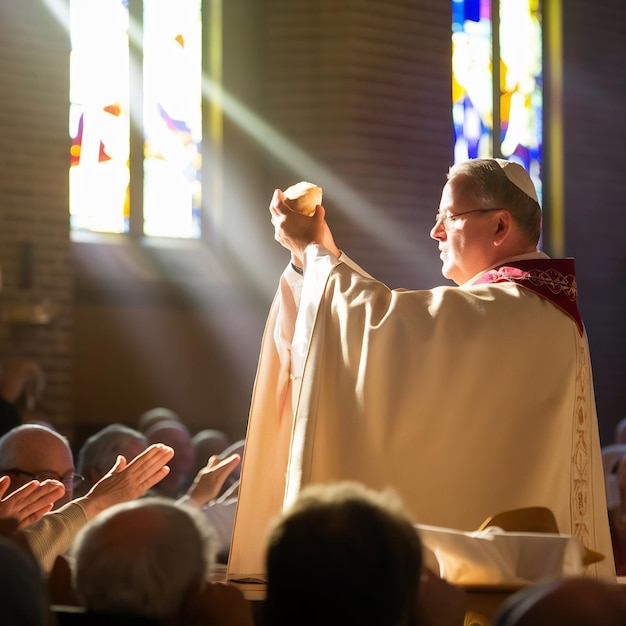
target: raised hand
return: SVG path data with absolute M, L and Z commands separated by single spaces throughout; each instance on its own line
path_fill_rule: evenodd
M 37 521 L 53 508 L 54 503 L 65 494 L 65 488 L 62 483 L 56 480 L 46 480 L 42 482 L 35 480 L 29 482 L 8 495 L 4 496 L 10 485 L 10 476 L 1 476 L 0 481 L 0 518 L 12 518 L 17 520 L 18 528 L 22 528 Z
M 240 461 L 240 455 L 235 453 L 221 460 L 218 455 L 211 456 L 208 461 L 206 466 L 199 470 L 195 478 L 193 483 L 187 491 L 187 495 L 197 506 L 202 507 L 219 495 L 220 490 L 223 484 L 232 471 L 236 468 Z
M 340 251 L 335 244 L 332 234 L 325 220 L 325 211 L 322 205 L 317 205 L 315 214 L 311 217 L 292 211 L 285 202 L 282 191 L 278 188 L 274 193 L 269 208 L 271 215 L 271 219 L 275 232 L 274 238 L 286 248 L 290 250 L 295 260 L 304 259 L 304 251 L 309 244 L 314 243 L 323 246 L 336 256 L 340 256 Z
M 170 472 L 167 463 L 174 455 L 174 449 L 159 442 L 150 446 L 130 462 L 120 455 L 111 470 L 93 486 L 87 494 L 77 500 L 84 508 L 89 519 L 110 506 L 119 503 L 133 500 L 143 495 Z

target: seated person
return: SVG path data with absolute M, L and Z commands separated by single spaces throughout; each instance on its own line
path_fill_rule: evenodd
M 34 479 L 42 481 L 48 479 L 56 480 L 64 484 L 65 493 L 54 505 L 55 510 L 72 500 L 75 486 L 83 480 L 75 471 L 73 456 L 68 439 L 52 429 L 37 424 L 22 424 L 0 437 L 0 475 L 9 476 L 11 481 L 10 493 Z
M 527 587 L 510 596 L 497 613 L 492 622 L 492 626 L 552 626 L 560 624 L 571 626 L 624 626 L 626 622 L 626 593 L 617 585 L 589 578 L 575 577 Z
M 165 407 L 155 407 L 141 414 L 137 422 L 137 430 L 144 433 L 151 427 L 161 421 L 166 421 L 166 420 L 182 422 L 180 416 L 174 411 Z
M 251 607 L 238 589 L 233 586 L 209 582 L 213 563 L 212 530 L 198 512 L 165 498 L 145 498 L 113 507 L 94 518 L 80 533 L 72 548 L 72 568 L 75 589 L 87 612 L 95 616 L 136 617 L 167 625 L 202 623 L 214 625 L 253 626 Z
M 24 527 L 23 532 L 40 566 L 45 573 L 50 572 L 57 557 L 67 550 L 79 529 L 99 512 L 114 504 L 138 498 L 160 481 L 170 471 L 166 464 L 175 454 L 170 447 L 160 444 L 151 446 L 129 462 L 120 455 L 108 473 L 83 496 L 73 500 L 73 489 L 77 479 L 74 469 L 72 454 L 67 441 L 62 435 L 43 426 L 25 423 L 0 438 L 0 474 L 10 477 L 10 493 L 33 481 L 47 483 L 50 497 L 57 497 L 56 504 L 65 503 L 31 524 Z M 60 498 L 60 482 L 65 489 Z
M 0 521 L 10 520 L 15 523 L 16 528 L 23 528 L 39 520 L 42 516 L 51 511 L 55 502 L 64 496 L 65 490 L 63 484 L 56 480 L 47 480 L 41 481 L 33 480 L 6 495 L 11 483 L 9 476 L 0 476 Z
M 626 575 L 626 443 L 615 443 L 602 448 L 602 457 L 610 531 L 617 576 Z
M 206 463 L 209 458 L 214 455 L 220 455 L 230 444 L 230 440 L 224 432 L 214 429 L 203 429 L 194 434 L 191 439 L 191 443 L 193 450 L 193 456 L 192 475 L 195 475 Z
M 2 607 L 2 615 L 0 622 L 5 626 L 44 626 L 48 625 L 49 609 L 42 584 L 40 570 L 32 556 L 15 542 L 1 535 L 0 540 L 0 561 L 3 565 L 0 569 L 0 603 Z
M 144 434 L 136 430 L 121 424 L 115 423 L 102 428 L 86 440 L 78 452 L 77 472 L 85 478 L 78 490 L 79 494 L 84 494 L 99 480 L 106 474 L 116 461 L 117 456 L 121 455 L 128 459 L 132 459 L 148 447 L 148 443 Z
M 19 358 L 9 362 L 4 369 L 0 378 L 0 396 L 15 407 L 20 419 L 19 423 L 37 423 L 50 426 L 47 415 L 41 409 L 41 398 L 46 386 L 46 378 L 43 370 L 39 363 L 31 359 Z
M 149 444 L 162 443 L 171 447 L 176 452 L 170 464 L 170 474 L 155 487 L 155 493 L 162 496 L 173 498 L 177 498 L 183 495 L 192 477 L 193 455 L 190 432 L 182 422 L 175 420 L 161 420 L 151 426 L 144 432 Z
M 302 490 L 292 506 L 274 519 L 270 527 L 266 559 L 267 571 L 267 592 L 265 606 L 265 626 L 328 626 L 354 624 L 368 626 L 463 625 L 464 603 L 461 592 L 441 581 L 448 596 L 445 602 L 441 600 L 441 586 L 437 595 L 420 594 L 420 582 L 423 574 L 421 545 L 416 529 L 400 501 L 392 494 L 372 491 L 357 483 L 347 482 L 310 486 Z M 437 596 L 438 607 L 429 606 L 428 601 Z
M 185 495 L 176 501 L 182 503 L 190 503 L 201 509 L 205 520 L 213 527 L 216 557 L 218 562 L 227 563 L 237 503 L 237 496 L 238 482 L 232 483 L 230 487 L 224 491 L 223 486 L 228 479 L 239 471 L 241 455 L 236 452 L 232 452 L 228 449 L 229 455 L 224 454 L 211 456 L 205 466 L 199 470 L 192 484 Z

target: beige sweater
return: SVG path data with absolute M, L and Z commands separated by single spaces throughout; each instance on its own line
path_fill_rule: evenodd
M 67 551 L 79 531 L 87 522 L 87 517 L 82 506 L 76 502 L 70 502 L 59 509 L 45 515 L 37 522 L 23 529 L 25 535 L 31 549 L 40 566 L 45 574 L 50 573 L 57 557 Z

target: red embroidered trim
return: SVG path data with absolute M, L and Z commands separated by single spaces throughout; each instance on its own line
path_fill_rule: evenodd
M 546 299 L 570 317 L 577 325 L 582 336 L 584 326 L 578 309 L 577 300 L 578 290 L 575 276 L 573 259 L 531 259 L 520 261 L 511 262 L 488 271 L 476 280 L 474 284 L 509 282 L 515 282 Z

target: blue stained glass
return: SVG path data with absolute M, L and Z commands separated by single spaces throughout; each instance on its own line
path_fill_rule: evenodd
M 482 18 L 483 0 L 466 0 L 462 3 L 464 6 L 464 20 L 477 22 Z

